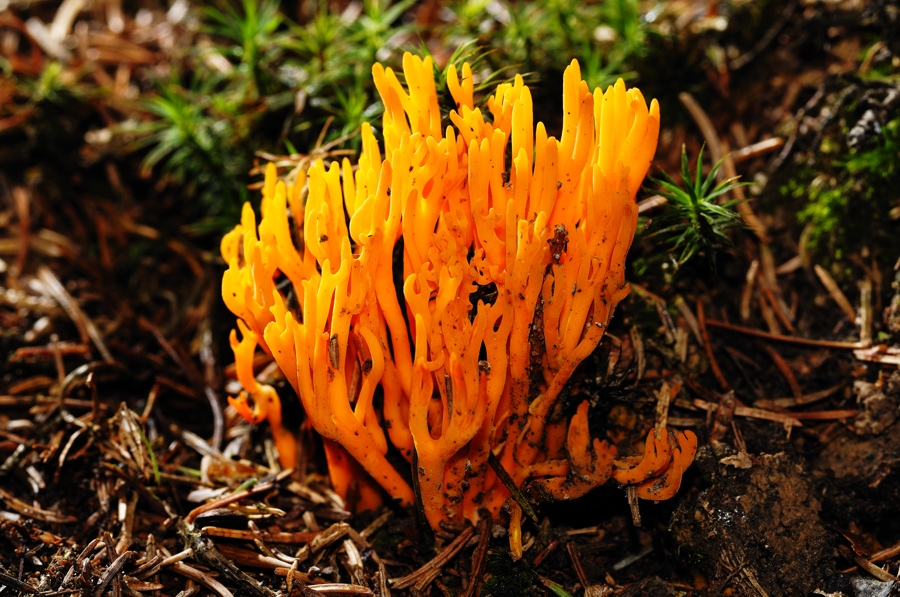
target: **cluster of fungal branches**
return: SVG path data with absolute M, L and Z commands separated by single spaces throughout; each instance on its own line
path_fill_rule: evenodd
M 623 270 L 637 221 L 636 194 L 654 155 L 659 129 L 659 107 L 620 81 L 605 91 L 588 89 L 574 60 L 564 73 L 562 138 L 549 137 L 542 122 L 534 126 L 531 93 L 520 77 L 500 85 L 486 103 L 491 119 L 474 105 L 472 70 L 449 68 L 448 86 L 456 106 L 445 129 L 441 119 L 431 60 L 405 55 L 403 62 L 406 87 L 391 69 L 373 66 L 374 81 L 384 102 L 383 152 L 368 124 L 362 127 L 362 150 L 357 165 L 318 162 L 287 183 L 278 180 L 274 166 L 268 166 L 259 221 L 247 205 L 241 223 L 222 240 L 222 253 L 229 266 L 223 277 L 224 302 L 237 317 L 242 338 L 231 335 L 240 381 L 255 401 L 252 408 L 244 394 L 231 402 L 249 421 L 270 421 L 283 464 L 295 462 L 294 437 L 281 427 L 278 394 L 253 378 L 252 361 L 257 345 L 273 357 L 299 397 L 314 429 L 323 437 L 333 485 L 344 496 L 356 484 L 361 507 L 376 504 L 381 490 L 405 504 L 415 501 L 414 484 L 428 522 L 476 520 L 481 507 L 496 513 L 510 494 L 488 461 L 492 453 L 516 484 L 546 499 L 572 499 L 611 479 L 637 486 L 637 495 L 650 500 L 673 496 L 697 446 L 694 435 L 650 431 L 643 456 L 616 459 L 616 448 L 588 433 L 588 401 L 581 402 L 571 420 L 553 416 L 560 394 L 577 366 L 597 348 L 615 308 L 628 292 Z M 411 473 L 398 470 L 385 456 L 393 448 L 413 465 Z M 402 241 L 402 296 L 395 287 L 395 256 Z M 280 289 L 292 285 L 291 305 Z

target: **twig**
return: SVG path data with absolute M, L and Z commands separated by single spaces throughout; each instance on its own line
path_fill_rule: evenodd
M 503 484 L 510 492 L 513 498 L 519 505 L 522 509 L 535 523 L 540 522 L 531 504 L 521 491 L 511 476 L 505 469 L 499 459 L 489 449 L 488 454 L 488 463 L 495 472 Z
M 377 574 L 378 585 L 380 597 L 391 597 L 390 589 L 387 580 L 387 575 L 384 562 L 379 562 L 379 569 Z M 472 597 L 467 592 L 466 597 Z
M 790 413 L 795 418 L 801 420 L 841 420 L 855 417 L 859 411 L 855 409 L 843 409 L 841 410 L 829 410 L 809 412 L 800 412 Z
M 766 243 L 770 241 L 765 224 L 762 221 L 755 213 L 747 201 L 743 186 L 736 186 L 732 192 L 735 199 L 739 200 L 736 206 L 739 212 L 752 231 L 756 234 L 760 241 Z M 734 160 L 731 152 L 727 152 L 727 145 L 723 142 L 723 150 L 725 153 L 722 165 L 724 178 L 734 178 L 738 176 L 736 169 Z
M 867 276 L 860 284 L 860 297 L 861 311 L 860 322 L 860 343 L 866 345 L 872 344 L 873 315 L 872 298 L 872 280 Z
M 642 521 L 640 511 L 636 485 L 628 485 L 626 488 L 626 497 L 632 517 L 633 524 L 636 528 L 641 527 Z
M 0 585 L 5 586 L 24 593 L 39 593 L 38 589 L 27 583 L 17 579 L 0 571 Z
M 50 269 L 45 266 L 41 266 L 38 271 L 38 277 L 43 284 L 43 288 L 62 306 L 78 329 L 83 341 L 91 340 L 104 360 L 109 362 L 114 360 L 93 322 L 87 317 L 73 298 L 66 290 Z
M 730 154 L 735 165 L 743 162 L 765 154 L 780 148 L 784 145 L 784 139 L 778 137 L 774 137 L 748 145 L 740 149 L 735 150 Z
M 283 544 L 306 543 L 315 538 L 320 533 L 296 532 L 257 532 L 216 527 L 209 526 L 202 529 L 202 534 L 209 536 L 225 537 L 231 539 L 250 541 L 254 539 Z
M 568 542 L 566 545 L 566 549 L 574 570 L 579 581 L 586 590 L 591 584 L 588 580 L 587 576 L 580 558 L 580 555 L 577 547 L 574 542 Z
M 800 398 L 803 394 L 802 389 L 788 364 L 780 354 L 771 346 L 763 342 L 758 342 L 759 346 L 767 353 L 788 383 L 795 398 Z
M 317 593 L 328 595 L 357 595 L 367 597 L 375 595 L 371 589 L 357 585 L 342 583 L 328 583 L 317 585 L 309 585 L 308 588 Z
M 801 427 L 802 425 L 799 419 L 792 415 L 743 406 L 736 406 L 734 410 L 734 414 L 739 416 L 769 420 L 786 425 Z M 692 403 L 699 408 L 709 411 L 714 411 L 718 410 L 718 405 L 708 402 L 704 400 L 695 398 Z
M 668 199 L 660 195 L 655 195 L 643 200 L 638 203 L 638 212 L 640 216 L 647 212 L 668 202 Z
M 682 92 L 678 95 L 680 100 L 697 124 L 710 150 L 711 159 L 713 163 L 717 163 L 723 158 L 723 153 L 719 137 L 711 120 L 704 110 L 696 101 L 690 93 L 686 92 Z M 720 177 L 724 174 L 720 172 Z
M 855 350 L 865 348 L 861 343 L 857 342 L 827 341 L 829 340 L 816 340 L 771 333 L 747 327 L 716 320 L 706 320 L 707 325 L 745 334 L 777 341 L 786 342 L 810 346 Z
M 731 388 L 724 376 L 715 358 L 709 338 L 706 326 L 706 319 L 702 302 L 699 298 L 697 301 L 697 319 L 702 337 L 704 346 L 714 375 L 725 392 L 731 391 Z
M 857 317 L 855 311 L 849 301 L 841 290 L 832 276 L 823 268 L 817 264 L 814 267 L 815 272 L 819 279 L 828 291 L 831 297 L 838 305 L 852 324 L 856 325 Z
M 462 597 L 471 597 L 475 594 L 486 559 L 487 549 L 489 544 L 491 520 L 489 513 L 486 517 L 481 519 L 478 524 L 478 530 L 479 536 L 478 543 L 472 557 L 471 573 L 469 583 Z
M 898 577 L 893 575 L 877 566 L 864 558 L 854 553 L 845 545 L 840 545 L 839 550 L 842 556 L 853 561 L 861 568 L 873 576 L 884 582 L 891 581 L 900 581 Z
M 250 496 L 269 491 L 274 488 L 276 479 L 275 481 L 270 480 L 257 483 L 251 488 L 235 492 L 199 506 L 190 512 L 185 519 L 186 524 L 192 524 L 197 517 L 202 513 L 222 507 L 239 500 Z
M 751 262 L 745 277 L 746 284 L 742 293 L 740 305 L 740 316 L 742 321 L 745 322 L 749 320 L 752 295 L 752 292 L 757 275 L 759 266 L 759 261 L 755 259 Z
M 772 307 L 772 312 L 780 323 L 791 333 L 795 333 L 796 329 L 792 323 L 789 316 L 786 307 L 776 294 L 772 286 L 767 283 L 760 284 L 760 290 Z
M 395 579 L 389 581 L 392 587 L 398 589 L 405 589 L 417 583 L 421 577 L 428 575 L 434 571 L 438 571 L 457 554 L 472 536 L 474 533 L 474 528 L 468 526 L 460 535 L 434 558 L 417 570 L 407 576 Z
M 832 395 L 844 387 L 844 384 L 839 384 L 830 388 L 806 395 L 788 398 L 782 398 L 767 400 L 759 400 L 754 403 L 755 407 L 767 409 L 783 409 L 810 404 L 826 398 Z
M 223 585 L 209 575 L 183 563 L 179 562 L 172 565 L 171 569 L 175 572 L 202 584 L 221 597 L 234 597 L 232 593 Z
M 98 585 L 93 593 L 93 597 L 102 597 L 106 590 L 107 585 L 113 580 L 132 556 L 134 552 L 126 551 L 114 560 L 107 568 L 101 577 Z M 107 543 L 107 549 L 111 549 L 111 545 Z
M 203 537 L 187 522 L 180 520 L 177 524 L 177 529 L 185 545 L 193 550 L 194 557 L 198 562 L 219 572 L 226 578 L 238 585 L 240 589 L 240 595 L 251 595 L 255 597 L 275 597 L 275 593 L 243 572 L 222 554 L 209 539 Z M 192 577 L 218 593 L 223 597 L 227 597 L 232 594 L 221 584 L 204 574 L 202 578 Z M 178 561 L 169 568 L 185 575 L 202 573 Z M 207 579 L 216 585 L 207 584 Z M 223 594 L 219 589 L 225 590 Z

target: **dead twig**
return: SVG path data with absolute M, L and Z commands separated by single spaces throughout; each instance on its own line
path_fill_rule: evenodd
M 727 392 L 732 390 L 730 386 L 723 374 L 714 355 L 708 333 L 702 300 L 697 299 L 697 320 L 703 342 L 713 373 L 723 390 Z
M 780 354 L 771 346 L 759 340 L 758 344 L 768 355 L 772 360 L 776 367 L 788 383 L 795 398 L 799 398 L 803 395 L 803 391 L 788 364 Z
M 486 559 L 487 549 L 489 544 L 491 520 L 489 513 L 486 517 L 481 519 L 478 524 L 478 531 L 479 537 L 478 542 L 472 557 L 471 572 L 469 583 L 462 597 L 471 597 L 474 595 L 480 580 Z
M 423 576 L 429 576 L 434 572 L 439 572 L 442 567 L 456 555 L 474 534 L 474 528 L 468 526 L 456 539 L 445 548 L 434 558 L 417 570 L 407 576 L 395 579 L 389 581 L 392 588 L 399 589 L 404 589 L 414 585 L 418 585 Z
M 735 165 L 743 162 L 766 154 L 780 148 L 784 145 L 784 139 L 777 137 L 772 137 L 732 151 L 731 156 Z
M 86 316 L 72 296 L 67 292 L 62 284 L 49 268 L 45 266 L 41 266 L 38 271 L 38 277 L 42 283 L 42 288 L 61 305 L 79 330 L 83 343 L 91 340 L 104 360 L 109 362 L 114 360 L 99 332 L 91 320 Z
M 831 297 L 841 309 L 849 321 L 855 325 L 857 321 L 856 313 L 849 301 L 841 290 L 832 276 L 823 268 L 816 263 L 814 270 L 817 276 L 829 293 Z
M 800 420 L 792 414 L 791 415 L 743 406 L 736 406 L 733 413 L 738 416 L 768 420 L 780 423 L 786 426 L 793 426 L 802 427 Z M 701 399 L 695 398 L 693 401 L 694 406 L 709 411 L 714 411 L 718 410 L 719 406 Z
M 679 94 L 679 99 L 688 111 L 700 129 L 702 135 L 710 151 L 710 155 L 713 163 L 717 163 L 723 158 L 723 153 L 719 137 L 711 120 L 704 110 L 696 101 L 691 94 L 685 91 Z
M 716 320 L 705 320 L 708 326 L 715 327 L 749 335 L 777 341 L 786 342 L 803 345 L 830 348 L 855 350 L 867 348 L 858 342 L 846 342 L 838 341 L 818 340 L 789 336 L 781 334 L 777 334 Z
M 220 597 L 234 597 L 232 593 L 223 585 L 209 575 L 183 563 L 179 562 L 172 565 L 170 569 L 181 575 L 189 578 L 205 586 L 215 593 Z

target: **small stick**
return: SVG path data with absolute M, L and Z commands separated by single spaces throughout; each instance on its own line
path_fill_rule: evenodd
M 680 100 L 697 124 L 706 142 L 710 149 L 710 153 L 713 163 L 717 163 L 722 159 L 723 154 L 719 138 L 710 118 L 703 109 L 696 101 L 690 93 L 686 92 L 682 92 L 678 95 Z
M 856 314 L 852 306 L 831 275 L 823 268 L 817 264 L 814 267 L 815 272 L 822 283 L 828 291 L 831 297 L 838 305 L 851 323 L 856 324 L 857 320 Z
M 699 324 L 696 318 L 684 299 L 680 295 L 675 298 L 675 305 L 679 310 L 680 313 L 687 323 L 696 339 L 701 345 L 704 343 L 703 337 L 701 333 Z
M 387 581 L 387 577 L 386 568 L 383 561 L 378 564 L 379 568 L 378 573 L 378 584 L 380 597 L 391 597 L 391 593 Z
M 762 221 L 755 213 L 747 201 L 743 186 L 736 186 L 732 192 L 735 199 L 739 200 L 736 206 L 739 212 L 750 228 L 754 232 L 761 242 L 769 242 L 769 238 L 765 224 Z M 738 176 L 736 169 L 734 160 L 731 153 L 727 151 L 727 145 L 723 142 L 723 151 L 726 151 L 723 161 L 722 166 L 725 178 L 734 178 Z
M 523 494 L 516 484 L 514 480 L 505 469 L 499 459 L 489 449 L 488 454 L 488 463 L 495 472 L 503 484 L 510 492 L 513 498 L 519 505 L 525 514 L 536 523 L 540 522 L 531 504 Z
M 839 420 L 853 418 L 858 414 L 858 410 L 852 409 L 844 409 L 840 410 L 829 410 L 809 412 L 804 412 L 792 413 L 792 416 L 800 420 Z
M 640 512 L 636 485 L 628 485 L 626 488 L 626 497 L 632 517 L 634 527 L 640 527 L 642 523 Z
M 115 559 L 107 568 L 101 577 L 98 585 L 93 594 L 94 597 L 101 597 L 105 592 L 108 585 L 118 574 L 132 556 L 134 552 L 126 551 Z M 107 544 L 107 549 L 110 553 L 114 553 L 110 544 Z
M 668 203 L 668 199 L 660 195 L 655 195 L 643 200 L 638 203 L 638 213 L 641 215 L 655 208 Z
M 191 524 L 201 513 L 219 508 L 244 498 L 274 489 L 277 483 L 290 476 L 293 471 L 291 468 L 278 474 L 274 480 L 269 480 L 257 483 L 253 487 L 235 492 L 199 506 L 190 512 L 185 519 L 186 524 Z
M 802 427 L 800 420 L 792 414 L 790 415 L 760 409 L 743 406 L 736 406 L 734 410 L 734 414 L 739 416 L 769 420 L 786 425 Z M 712 412 L 718 411 L 718 405 L 696 398 L 693 401 L 694 406 Z
M 749 321 L 752 296 L 752 292 L 759 268 L 759 261 L 754 259 L 751 263 L 745 276 L 746 284 L 742 293 L 740 308 L 740 317 L 743 322 Z
M 471 574 L 468 586 L 462 597 L 473 597 L 477 588 L 484 566 L 489 543 L 491 522 L 490 515 L 485 518 L 482 518 L 478 524 L 478 530 L 479 536 L 478 543 L 472 557 Z
M 591 586 L 588 580 L 587 575 L 582 564 L 577 547 L 573 542 L 566 543 L 566 549 L 578 579 L 582 586 L 586 589 Z
M 702 337 L 704 346 L 714 375 L 725 392 L 731 391 L 731 388 L 724 376 L 715 358 L 709 338 L 702 301 L 698 298 L 697 303 L 697 319 Z
M 855 350 L 865 348 L 861 343 L 857 342 L 827 341 L 829 340 L 816 340 L 771 333 L 747 327 L 716 320 L 706 320 L 707 325 L 745 334 L 777 341 L 787 342 L 804 345 L 829 348 L 846 349 Z
M 891 574 L 862 557 L 854 553 L 846 545 L 840 545 L 839 550 L 842 556 L 847 559 L 854 561 L 858 566 L 873 576 L 882 581 L 900 581 L 900 578 Z
M 401 589 L 407 588 L 417 583 L 421 577 L 427 575 L 433 571 L 438 571 L 458 553 L 465 545 L 474 533 L 473 527 L 467 527 L 459 536 L 434 558 L 417 570 L 407 576 L 395 579 L 391 579 L 390 583 L 394 588 Z
M 844 384 L 839 384 L 830 388 L 799 397 L 783 398 L 756 401 L 754 404 L 755 407 L 767 409 L 783 409 L 810 404 L 826 398 L 832 395 L 844 387 Z
M 767 344 L 762 342 L 757 342 L 761 347 L 769 356 L 788 383 L 795 398 L 800 398 L 803 394 L 802 389 L 788 364 L 784 359 L 774 348 Z
M 783 308 L 783 301 L 780 301 L 776 295 L 772 287 L 768 284 L 760 284 L 760 290 L 765 296 L 772 308 L 773 313 L 780 323 L 791 333 L 796 333 L 796 329 L 789 318 L 789 313 L 786 313 L 786 307 Z
M 538 554 L 532 562 L 532 567 L 536 568 L 559 546 L 559 540 L 554 539 Z
M 59 280 L 47 266 L 41 266 L 38 271 L 38 276 L 48 294 L 60 304 L 75 324 L 78 329 L 83 342 L 92 341 L 105 362 L 114 360 L 95 325 L 85 314 L 74 299 L 66 290 Z
M 754 143 L 733 151 L 731 157 L 736 165 L 743 162 L 768 153 L 780 148 L 784 145 L 784 139 L 778 137 L 774 137 Z
M 763 318 L 771 333 L 780 334 L 781 332 L 781 328 L 779 324 L 769 300 L 770 295 L 767 294 L 762 291 L 763 284 L 761 284 L 757 294 L 758 302 Z
M 860 284 L 860 302 L 861 306 L 860 327 L 860 343 L 869 346 L 872 342 L 873 311 L 872 302 L 872 280 L 867 276 Z
M 205 586 L 215 593 L 220 597 L 234 597 L 232 593 L 223 585 L 209 575 L 183 563 L 179 562 L 172 565 L 171 569 L 175 572 L 193 580 Z

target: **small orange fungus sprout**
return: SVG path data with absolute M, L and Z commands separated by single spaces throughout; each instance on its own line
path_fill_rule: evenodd
M 387 458 L 391 448 L 415 465 L 413 473 L 428 522 L 475 520 L 481 507 L 496 513 L 510 495 L 487 461 L 492 451 L 517 485 L 530 487 L 532 495 L 555 500 L 577 498 L 610 479 L 636 486 L 639 497 L 656 500 L 672 497 L 697 448 L 693 433 L 650 432 L 643 456 L 616 459 L 615 447 L 588 434 L 588 401 L 581 402 L 571 421 L 559 420 L 557 402 L 576 367 L 597 348 L 616 306 L 629 293 L 623 271 L 638 219 L 635 196 L 656 151 L 660 108 L 620 81 L 605 91 L 588 89 L 574 60 L 564 72 L 562 138 L 549 137 L 543 124 L 534 125 L 531 93 L 521 78 L 500 85 L 486 103 L 491 119 L 474 105 L 472 70 L 448 68 L 448 86 L 456 106 L 445 129 L 441 120 L 431 60 L 404 55 L 405 88 L 391 69 L 374 64 L 374 81 L 384 102 L 383 151 L 368 124 L 362 125 L 362 151 L 357 165 L 317 162 L 291 182 L 278 181 L 274 165 L 267 166 L 259 224 L 248 204 L 239 225 L 222 240 L 221 251 L 229 266 L 222 279 L 225 304 L 237 316 L 242 339 L 232 338 L 240 380 L 256 401 L 252 411 L 243 395 L 231 403 L 250 421 L 270 420 L 284 465 L 293 464 L 294 439 L 282 429 L 275 391 L 253 380 L 252 359 L 256 345 L 273 357 L 301 400 L 313 428 L 324 437 L 332 477 L 339 492 L 346 492 L 354 476 L 369 475 L 358 482 L 364 496 L 373 482 L 405 505 L 416 500 L 407 472 L 400 472 Z

